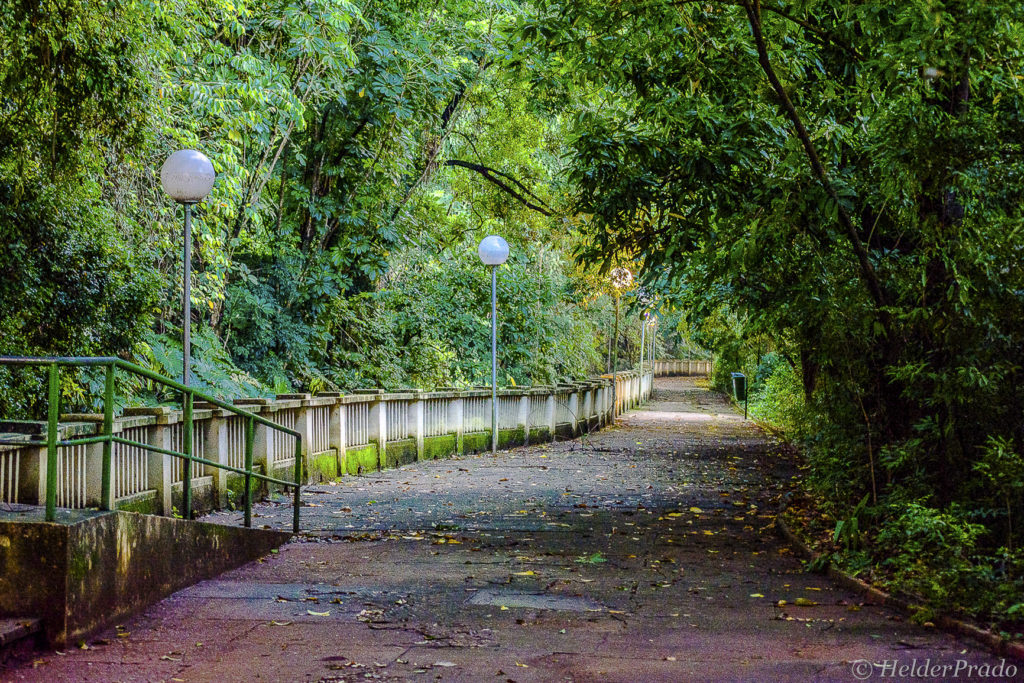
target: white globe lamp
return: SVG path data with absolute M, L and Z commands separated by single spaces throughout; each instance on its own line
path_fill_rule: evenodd
M 171 198 L 180 203 L 189 204 L 201 201 L 209 194 L 214 184 L 215 174 L 211 160 L 197 150 L 185 149 L 174 152 L 163 164 L 160 175 L 162 188 Z
M 478 249 L 479 256 L 484 265 L 495 266 L 503 264 L 507 259 L 509 255 L 509 246 L 505 239 L 496 235 L 489 235 L 480 242 Z

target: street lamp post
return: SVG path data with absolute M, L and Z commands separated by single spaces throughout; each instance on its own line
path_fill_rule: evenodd
M 642 319 L 640 352 L 639 371 L 641 390 L 641 395 L 643 398 L 644 376 L 644 356 L 646 341 L 646 335 L 647 323 L 650 313 L 648 312 L 644 312 Z
M 164 191 L 177 202 L 183 204 L 185 210 L 183 255 L 184 259 L 183 326 L 183 384 L 189 387 L 190 361 L 190 334 L 191 312 L 190 291 L 191 269 L 191 206 L 203 200 L 211 190 L 216 176 L 211 162 L 207 157 L 198 151 L 186 149 L 174 152 L 164 163 L 161 169 L 161 184 Z
M 612 407 L 613 421 L 618 412 L 617 391 L 617 360 L 618 344 L 619 316 L 621 289 L 628 287 L 633 281 L 631 272 L 627 268 L 619 267 L 611 271 L 612 283 L 615 289 L 615 318 L 613 338 L 612 369 Z
M 160 175 L 162 189 L 177 202 L 183 204 L 185 213 L 183 243 L 183 340 L 182 383 L 186 388 L 190 386 L 191 342 L 191 211 L 192 205 L 203 200 L 211 191 L 215 178 L 215 173 L 211 162 L 206 156 L 195 150 L 186 149 L 174 152 L 163 164 Z M 183 427 L 182 452 L 187 456 L 192 457 L 192 396 L 186 391 L 183 395 Z M 183 505 L 185 519 L 191 519 L 191 459 L 183 462 Z
M 496 311 L 496 268 L 507 260 L 509 253 L 509 247 L 507 243 L 502 237 L 495 235 L 489 235 L 480 242 L 478 249 L 479 256 L 484 265 L 491 267 L 491 320 L 492 324 L 491 355 L 492 417 L 492 454 L 496 454 L 498 443 L 498 423 L 497 382 L 497 334 Z

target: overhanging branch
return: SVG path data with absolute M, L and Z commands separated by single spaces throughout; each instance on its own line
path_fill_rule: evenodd
M 546 216 L 551 216 L 554 214 L 545 203 L 518 180 L 507 174 L 492 168 L 483 165 L 456 159 L 449 159 L 443 162 L 446 166 L 462 167 L 476 172 L 527 207 Z M 510 186 L 505 180 L 518 187 L 519 191 Z
M 857 230 L 849 214 L 843 206 L 810 136 L 793 103 L 778 77 L 770 61 L 766 42 L 762 31 L 760 11 L 761 7 L 758 0 L 742 0 L 742 5 L 746 11 L 757 51 L 759 63 L 794 128 L 797 137 L 803 147 L 814 175 L 831 199 L 836 203 L 839 221 L 846 233 L 859 264 L 862 276 L 876 307 L 883 308 L 887 302 L 880 282 Z

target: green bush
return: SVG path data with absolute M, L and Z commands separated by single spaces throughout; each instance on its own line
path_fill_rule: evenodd
M 890 520 L 880 528 L 877 534 L 875 552 L 885 558 L 881 564 L 888 572 L 888 582 L 894 588 L 921 597 L 929 604 L 941 610 L 974 611 L 981 605 L 984 585 L 988 584 L 992 573 L 991 565 L 976 558 L 976 546 L 985 529 L 982 525 L 970 522 L 954 511 L 944 512 L 915 502 L 902 507 L 891 507 L 888 511 Z

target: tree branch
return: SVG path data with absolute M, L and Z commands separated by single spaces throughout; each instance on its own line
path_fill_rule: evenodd
M 877 308 L 886 306 L 886 298 L 876 272 L 871 263 L 867 252 L 849 214 L 843 207 L 837 192 L 830 179 L 821 161 L 813 142 L 796 109 L 772 67 L 761 26 L 760 13 L 760 5 L 755 9 L 750 0 L 742 0 L 742 4 L 746 11 L 757 51 L 759 62 L 793 126 L 797 136 L 803 147 L 814 175 L 832 200 L 836 202 L 839 221 L 846 232 L 851 245 L 858 260 L 863 279 Z
M 448 159 L 442 163 L 447 166 L 453 166 L 465 168 L 476 172 L 524 205 L 533 210 L 550 217 L 554 214 L 546 204 L 526 188 L 522 183 L 501 171 L 482 165 L 455 159 Z M 505 178 L 520 188 L 527 195 L 542 205 L 535 204 L 504 182 L 498 176 Z

